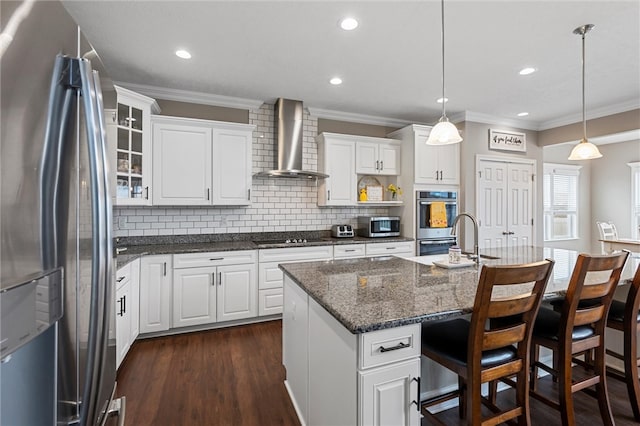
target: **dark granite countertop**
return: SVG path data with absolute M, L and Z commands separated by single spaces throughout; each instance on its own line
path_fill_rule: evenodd
M 187 253 L 229 251 L 265 249 L 326 245 L 358 244 L 415 241 L 411 238 L 402 237 L 368 238 L 358 236 L 351 238 L 335 238 L 327 235 L 325 231 L 302 231 L 293 233 L 271 233 L 237 234 L 188 235 L 153 237 L 130 237 L 120 238 L 115 245 L 119 248 L 126 248 L 126 251 L 117 254 L 117 268 L 121 268 L 130 262 L 144 255 L 176 254 Z M 287 238 L 308 239 L 308 243 L 284 243 Z
M 352 333 L 361 333 L 469 313 L 473 307 L 481 267 L 476 265 L 455 269 L 446 269 L 395 257 L 373 258 L 283 264 L 279 267 L 296 283 Z M 578 252 L 568 250 L 518 247 L 510 250 L 506 249 L 488 250 L 481 253 L 501 258 L 482 261 L 489 265 L 529 263 L 549 258 L 556 259 L 553 275 L 546 289 L 550 295 L 565 292 Z M 623 282 L 629 282 L 640 262 L 638 258 L 630 258 L 623 274 Z M 506 293 L 499 296 L 510 296 Z

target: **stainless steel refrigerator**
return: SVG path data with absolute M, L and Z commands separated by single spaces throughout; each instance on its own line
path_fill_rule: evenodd
M 1 1 L 0 6 L 1 49 L 6 46 L 0 58 L 1 105 L 0 150 L 0 285 L 0 424 L 4 426 L 71 424 L 90 425 L 103 424 L 114 404 L 115 374 L 114 289 L 112 247 L 112 218 L 103 111 L 103 100 L 116 98 L 106 86 L 102 92 L 100 75 L 91 69 L 100 65 L 98 57 L 62 4 L 57 1 Z

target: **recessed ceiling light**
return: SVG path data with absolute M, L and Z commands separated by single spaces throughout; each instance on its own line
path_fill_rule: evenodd
M 526 67 L 519 71 L 519 74 L 522 75 L 528 75 L 533 73 L 537 70 L 534 68 L 530 67 Z
M 528 116 L 530 114 L 527 112 L 521 112 L 516 115 L 520 117 Z
M 438 103 L 443 103 L 443 98 L 439 98 L 435 101 Z M 444 100 L 445 103 L 448 102 L 448 98 L 445 97 Z
M 182 50 L 178 50 L 175 52 L 176 56 L 177 56 L 183 59 L 189 59 L 191 58 L 191 54 L 188 51 L 184 50 L 180 49 Z
M 340 27 L 344 30 L 349 31 L 353 30 L 358 27 L 359 24 L 357 20 L 353 18 L 349 17 L 345 18 L 340 21 Z
M 334 85 L 338 85 L 342 84 L 342 79 L 338 77 L 334 77 L 329 80 L 330 84 Z

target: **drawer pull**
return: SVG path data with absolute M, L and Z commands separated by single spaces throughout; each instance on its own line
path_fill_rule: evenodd
M 118 283 L 125 279 L 125 276 L 122 276 L 118 278 L 117 281 Z
M 390 250 L 394 250 L 397 248 L 395 247 L 388 247 L 385 249 Z
M 222 257 L 218 258 L 210 258 L 209 261 L 220 261 L 225 259 Z
M 348 252 L 354 252 L 357 250 L 355 249 L 346 249 L 343 251 Z
M 391 347 L 388 347 L 380 346 L 380 352 L 387 352 L 396 350 L 410 347 L 410 344 L 408 343 L 401 342 L 396 345 Z
M 417 382 L 417 396 L 416 400 L 412 400 L 411 404 L 416 404 L 418 413 L 419 412 L 421 412 L 421 403 L 420 405 L 421 399 L 421 377 L 414 377 L 413 379 L 412 377 L 412 382 L 415 381 Z

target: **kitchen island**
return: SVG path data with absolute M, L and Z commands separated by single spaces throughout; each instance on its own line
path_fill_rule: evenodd
M 479 264 L 457 269 L 447 269 L 394 257 L 286 264 L 280 266 L 285 274 L 283 328 L 283 362 L 287 374 L 285 384 L 302 423 L 312 425 L 420 424 L 420 323 L 471 312 L 480 272 Z M 491 265 L 528 263 L 549 258 L 556 260 L 553 276 L 547 287 L 547 293 L 556 294 L 565 290 L 578 254 L 569 250 L 519 247 L 484 251 L 482 262 Z M 630 280 L 639 263 L 639 259 L 629 259 L 623 275 L 623 282 Z

